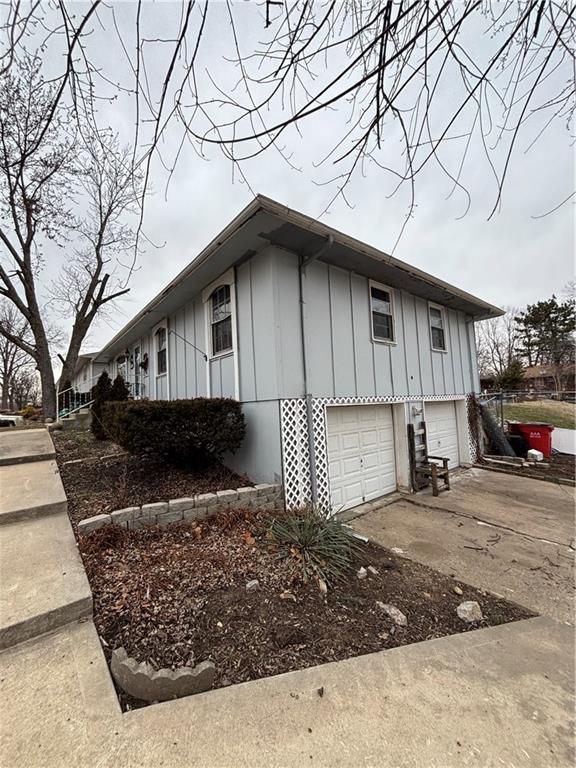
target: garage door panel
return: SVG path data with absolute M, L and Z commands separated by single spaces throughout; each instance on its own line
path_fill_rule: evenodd
M 355 456 L 342 460 L 342 476 L 345 477 L 356 476 L 362 469 L 362 464 L 360 456 Z
M 347 432 L 342 435 L 340 439 L 341 447 L 342 451 L 351 451 L 358 452 L 359 446 L 359 436 L 357 433 L 353 433 Z
M 372 428 L 360 434 L 360 444 L 363 449 L 369 449 L 373 448 L 378 445 L 379 437 L 379 431 Z
M 345 508 L 351 506 L 358 505 L 356 504 L 362 503 L 362 485 L 359 481 L 357 483 L 350 485 L 345 486 L 343 498 L 343 503 Z
M 450 469 L 458 466 L 460 462 L 459 455 L 457 421 L 454 400 L 445 402 L 425 403 L 425 416 L 427 435 L 428 450 L 430 454 L 448 458 Z
M 381 463 L 381 453 L 377 451 L 370 451 L 372 452 L 362 454 L 362 464 L 364 471 L 368 471 L 372 469 L 378 469 Z
M 380 497 L 396 489 L 396 478 L 392 410 L 387 404 L 376 406 L 352 406 L 330 407 L 327 411 L 327 438 L 331 500 L 335 511 L 350 508 L 366 501 Z

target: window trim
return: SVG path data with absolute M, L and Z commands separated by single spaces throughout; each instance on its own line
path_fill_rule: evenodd
M 428 323 L 430 338 L 430 346 L 432 351 L 446 354 L 448 352 L 447 333 L 447 316 L 446 309 L 444 306 L 428 301 Z M 444 336 L 444 348 L 435 347 L 434 345 L 431 320 L 431 309 L 436 309 L 440 311 L 442 319 L 442 328 Z
M 205 308 L 206 330 L 206 351 L 209 361 L 219 359 L 234 354 L 237 349 L 237 336 L 236 301 L 235 278 L 234 270 L 230 269 L 209 285 L 202 292 L 202 298 Z M 231 322 L 232 340 L 232 345 L 229 349 L 216 353 L 213 352 L 212 338 L 212 305 L 211 300 L 214 293 L 217 289 L 224 286 L 228 286 L 230 290 Z
M 389 286 L 369 279 L 368 284 L 369 314 L 370 330 L 371 338 L 374 343 L 385 344 L 393 346 L 397 344 L 397 323 L 396 312 L 395 291 Z M 386 291 L 390 296 L 392 324 L 392 339 L 379 338 L 374 335 L 373 313 L 372 304 L 372 288 L 375 288 Z
M 214 287 L 207 300 L 207 307 L 209 323 L 210 359 L 215 359 L 227 356 L 233 354 L 235 350 L 234 339 L 234 322 L 233 318 L 234 312 L 234 304 L 233 300 L 234 284 L 227 282 L 220 282 Z M 223 322 L 226 318 L 215 323 L 213 319 L 213 307 L 212 302 L 215 292 L 221 288 L 228 287 L 230 296 L 230 316 L 231 346 L 218 352 L 214 352 L 213 327 L 219 322 Z
M 168 330 L 167 323 L 163 322 L 156 326 L 153 332 L 154 355 L 155 371 L 155 378 L 160 378 L 168 375 L 169 364 L 168 345 Z M 165 334 L 165 345 L 164 349 L 166 353 L 166 370 L 160 373 L 158 371 L 158 352 L 162 351 L 158 347 L 157 343 L 158 335 L 161 330 L 164 330 Z
M 237 309 L 238 305 L 236 286 L 236 270 L 233 266 L 202 290 L 201 298 L 204 305 L 205 347 L 207 359 L 206 368 L 206 387 L 207 397 L 211 396 L 212 389 L 211 374 L 211 361 L 233 356 L 234 374 L 234 385 L 235 399 L 240 400 L 239 371 L 239 357 L 238 352 L 239 348 L 238 337 Z M 215 289 L 223 285 L 229 285 L 231 297 L 232 335 L 232 347 L 224 352 L 212 354 L 211 321 L 211 304 L 210 299 Z

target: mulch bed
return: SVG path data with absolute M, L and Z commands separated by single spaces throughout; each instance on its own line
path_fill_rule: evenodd
M 83 519 L 127 507 L 251 485 L 250 480 L 217 463 L 199 469 L 185 469 L 172 466 L 160 461 L 126 454 L 120 447 L 109 441 L 96 441 L 88 430 L 71 432 L 55 431 L 52 435 L 56 449 L 56 458 L 68 500 L 68 511 L 74 525 Z
M 513 475 L 517 475 L 555 482 L 559 479 L 576 480 L 576 457 L 565 454 L 556 453 L 551 455 L 549 459 L 545 459 L 543 463 L 550 465 L 546 467 L 541 467 L 537 465 L 528 467 L 522 467 L 511 464 L 506 467 L 499 465 L 495 468 Z M 494 465 L 486 463 L 486 467 L 490 469 L 494 468 Z
M 155 668 L 176 667 L 210 659 L 216 664 L 216 688 L 425 640 L 533 616 L 528 610 L 458 582 L 449 577 L 371 544 L 364 547 L 359 565 L 373 565 L 379 572 L 360 581 L 355 574 L 323 595 L 315 579 L 304 583 L 298 561 L 292 557 L 281 557 L 266 533 L 267 520 L 256 520 L 248 513 L 230 513 L 202 523 L 199 529 L 182 523 L 165 529 L 128 530 L 110 526 L 80 537 L 79 544 L 95 599 L 94 619 L 108 659 L 113 648 L 124 646 L 129 656 L 151 663 Z M 455 612 L 462 600 L 478 600 L 485 618 L 480 624 L 466 625 Z M 407 615 L 409 625 L 400 628 L 376 605 L 376 601 L 393 604 Z M 120 699 L 126 709 L 143 705 L 120 693 Z M 250 579 L 259 579 L 259 591 L 247 592 L 245 586 Z M 453 592 L 458 584 L 463 594 Z

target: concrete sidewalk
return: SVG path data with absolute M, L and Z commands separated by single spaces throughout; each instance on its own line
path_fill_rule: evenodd
M 55 457 L 55 449 L 48 431 L 44 428 L 9 431 L 0 433 L 0 466 L 5 465 L 47 460 Z
M 0 689 L 3 695 L 0 759 L 3 768 L 99 767 L 104 768 L 201 768 L 267 768 L 295 766 L 398 768 L 448 768 L 501 765 L 528 768 L 571 768 L 574 764 L 573 722 L 574 646 L 572 630 L 543 617 L 395 649 L 236 686 L 121 714 L 92 622 L 70 626 L 0 654 Z
M 6 648 L 83 617 L 90 616 L 92 611 L 92 596 L 67 513 L 67 501 L 56 462 L 50 459 L 37 460 L 39 455 L 50 456 L 55 451 L 47 430 L 30 430 L 25 432 L 0 433 L 0 451 L 5 460 L 14 460 L 0 466 L 0 648 Z M 28 454 L 32 461 L 24 461 Z

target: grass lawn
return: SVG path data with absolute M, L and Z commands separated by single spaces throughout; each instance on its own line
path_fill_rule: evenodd
M 522 402 L 514 404 L 506 404 L 504 407 L 504 415 L 505 419 L 527 422 L 542 422 L 550 424 L 556 427 L 570 429 L 576 429 L 576 406 L 572 403 L 549 400 Z

